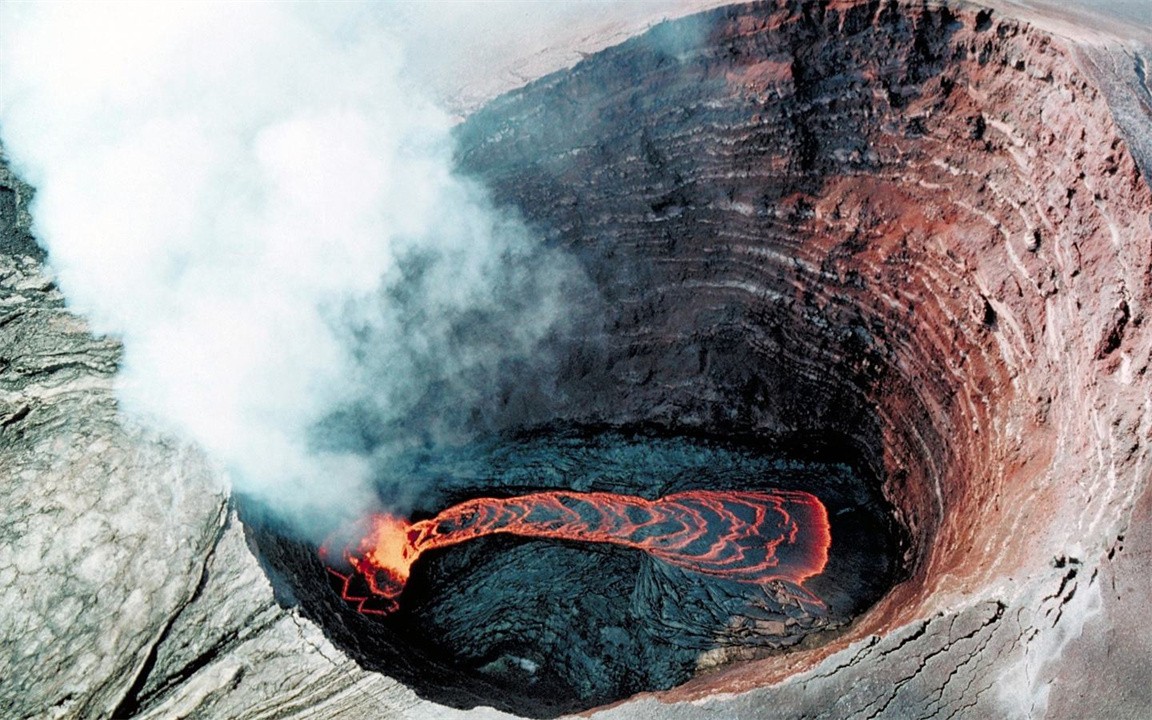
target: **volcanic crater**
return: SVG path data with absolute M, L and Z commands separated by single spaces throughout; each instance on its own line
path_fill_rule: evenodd
M 1066 506 L 1070 479 L 1089 497 L 1121 443 L 1139 435 L 1138 394 L 1149 362 L 1144 310 L 1150 288 L 1149 188 L 1101 90 L 1067 58 L 1072 51 L 1027 24 L 979 8 L 877 1 L 752 3 L 676 20 L 492 101 L 460 124 L 458 163 L 555 246 L 577 259 L 595 291 L 581 331 L 554 342 L 537 377 L 507 377 L 487 414 L 497 439 L 405 467 L 418 474 L 439 463 L 441 493 L 416 511 L 430 514 L 460 499 L 553 489 L 628 492 L 653 498 L 675 489 L 801 488 L 824 499 L 834 519 L 831 567 L 812 586 L 831 597 L 827 614 L 789 616 L 779 603 L 740 642 L 735 619 L 753 614 L 738 591 L 722 591 L 624 550 L 496 536 L 453 548 L 418 567 L 407 610 L 379 623 L 342 606 L 312 548 L 292 542 L 250 510 L 250 536 L 274 576 L 335 643 L 368 668 L 385 671 L 439 702 L 468 707 L 481 703 L 536 717 L 580 709 L 680 683 L 706 668 L 726 667 L 696 683 L 738 682 L 749 672 L 778 678 L 850 641 L 903 624 L 938 603 L 1011 576 L 1038 541 L 1033 516 Z M 988 626 L 1000 621 L 1004 604 L 986 607 Z
M 0 390 L 0 430 L 12 522 L 0 566 L 12 646 L 0 699 L 15 717 L 191 717 L 440 716 L 445 710 L 409 693 L 458 707 L 488 705 L 540 718 L 674 686 L 603 711 L 604 717 L 1029 717 L 1140 716 L 1149 707 L 1147 621 L 1152 412 L 1147 304 L 1152 296 L 1152 105 L 1143 50 L 1076 28 L 1062 35 L 972 4 L 903 0 L 782 0 L 727 7 L 672 21 L 493 100 L 458 125 L 458 166 L 580 266 L 590 288 L 572 329 L 549 342 L 534 369 L 519 364 L 497 383 L 471 442 L 396 456 L 392 470 L 440 489 L 407 509 L 419 520 L 465 500 L 556 490 L 609 492 L 654 499 L 684 490 L 805 490 L 827 506 L 833 538 L 826 572 L 806 582 L 827 607 L 801 614 L 785 594 L 707 579 L 626 548 L 495 535 L 427 554 L 418 561 L 397 613 L 374 619 L 343 601 L 318 553 L 245 498 L 205 492 L 213 472 L 199 455 L 123 425 L 111 390 L 121 350 L 68 312 L 29 230 L 28 189 L 0 166 Z

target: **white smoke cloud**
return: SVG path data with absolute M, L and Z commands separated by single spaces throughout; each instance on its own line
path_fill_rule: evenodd
M 561 297 L 572 285 L 571 265 L 543 250 L 518 220 L 494 209 L 480 187 L 452 173 L 451 118 L 404 81 L 405 56 L 386 6 L 345 3 L 89 3 L 3 4 L 0 19 L 0 138 L 17 172 L 35 187 L 34 226 L 71 306 L 90 320 L 95 331 L 123 338 L 125 350 L 118 390 L 123 407 L 198 441 L 228 468 L 236 489 L 258 496 L 295 517 L 368 505 L 379 464 L 372 442 L 362 448 L 317 432 L 354 406 L 358 433 L 376 435 L 403 422 L 436 391 L 429 426 L 452 421 L 436 415 L 450 408 L 465 415 L 502 364 L 529 355 L 562 315 Z

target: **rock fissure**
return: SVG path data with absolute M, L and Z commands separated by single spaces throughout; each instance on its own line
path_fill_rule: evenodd
M 917 665 L 911 671 L 895 680 L 892 691 L 881 701 L 880 705 L 866 716 L 862 715 L 870 710 L 871 704 L 861 709 L 860 714 L 870 720 L 882 715 L 909 683 L 923 674 L 928 666 L 938 657 L 953 652 L 953 648 L 962 642 L 973 638 L 1001 618 L 1004 607 L 1002 603 L 995 603 L 995 615 L 981 623 L 974 629 L 957 637 L 953 637 L 953 630 L 958 619 L 964 619 L 964 615 L 953 615 L 948 618 L 948 626 L 937 648 L 916 653 Z
M 211 542 L 199 570 L 196 584 L 186 601 L 178 605 L 163 625 L 153 641 L 146 647 L 142 659 L 122 697 L 110 714 L 112 718 L 119 720 L 131 717 L 139 713 L 141 709 L 147 706 L 149 698 L 142 694 L 146 683 L 152 678 L 160 648 L 166 640 L 185 609 L 197 600 L 203 592 L 209 580 L 208 572 L 216 552 L 216 548 L 227 529 L 228 511 L 228 503 L 222 500 L 218 510 L 216 535 Z M 178 681 L 174 677 L 169 683 Z

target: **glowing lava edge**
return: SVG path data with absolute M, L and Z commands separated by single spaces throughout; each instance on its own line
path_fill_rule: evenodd
M 801 586 L 808 579 L 824 571 L 832 538 L 827 512 L 818 497 L 802 491 L 741 491 L 691 490 L 653 500 L 614 493 L 550 491 L 505 498 L 475 498 L 450 507 L 431 518 L 413 522 L 391 514 L 373 513 L 332 534 L 319 549 L 320 558 L 336 580 L 341 597 L 363 614 L 385 616 L 396 611 L 413 566 L 422 553 L 498 533 L 534 538 L 613 544 L 644 551 L 655 558 L 690 571 L 748 584 L 785 583 L 798 603 L 817 608 L 823 607 L 821 601 Z

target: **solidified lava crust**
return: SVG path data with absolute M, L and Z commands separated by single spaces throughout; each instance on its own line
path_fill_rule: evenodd
M 795 651 L 725 668 L 671 697 L 777 682 L 852 642 L 933 613 L 940 598 L 959 597 L 1022 568 L 1058 529 L 1035 523 L 1035 516 L 1066 507 L 1069 483 L 1052 482 L 1053 473 L 1072 472 L 1083 489 L 1104 478 L 1118 439 L 1139 435 L 1120 408 L 1111 429 L 1099 425 L 1101 408 L 1139 407 L 1148 358 L 1144 309 L 1152 294 L 1151 191 L 1103 96 L 1067 44 L 1027 25 L 966 6 L 859 0 L 787 1 L 739 5 L 671 23 L 497 99 L 460 125 L 460 165 L 524 215 L 546 240 L 577 257 L 598 293 L 579 341 L 558 339 L 538 371 L 556 387 L 519 372 L 486 415 L 486 428 L 646 428 L 639 446 L 651 448 L 689 436 L 754 437 L 773 448 L 753 456 L 783 458 L 796 438 L 823 438 L 829 444 L 791 470 L 757 475 L 740 452 L 719 463 L 735 473 L 596 474 L 585 449 L 603 441 L 584 437 L 573 451 L 562 433 L 538 431 L 536 440 L 559 451 L 524 467 L 585 468 L 538 482 L 512 470 L 488 473 L 507 494 L 556 488 L 656 495 L 682 489 L 783 487 L 813 492 L 829 507 L 833 540 L 827 595 L 841 624 L 867 610 L 839 634 L 821 634 L 818 621 L 775 605 L 761 623 L 782 623 Z M 431 698 L 465 707 L 481 703 L 543 717 L 681 683 L 698 667 L 765 654 L 716 639 L 770 636 L 747 611 L 749 599 L 690 584 L 633 554 L 562 543 L 547 547 L 513 538 L 487 538 L 446 550 L 417 570 L 411 611 L 399 612 L 392 627 L 373 625 L 309 578 L 327 577 L 314 552 L 255 529 L 259 552 L 308 613 L 361 664 L 397 676 Z M 483 609 L 518 619 L 488 626 L 487 654 L 455 660 L 436 653 L 473 636 L 444 624 L 452 618 L 484 624 L 469 603 L 494 582 L 506 596 Z M 854 516 L 861 517 L 852 536 L 876 538 L 865 554 L 837 562 L 837 524 Z M 553 598 L 532 589 L 582 587 L 592 575 L 603 585 L 549 615 Z M 630 624 L 552 624 L 584 612 L 590 618 L 653 617 L 651 627 L 629 635 Z M 447 468 L 441 505 L 475 497 L 480 490 Z M 556 666 L 521 650 L 527 638 L 574 650 Z M 671 625 L 687 639 L 692 662 L 660 645 L 660 630 Z M 865 587 L 861 569 L 872 567 L 883 582 Z M 428 629 L 424 639 L 399 631 L 401 625 Z M 666 592 L 691 587 L 680 603 Z
M 361 574 L 342 567 L 339 556 L 357 537 L 357 524 L 338 529 L 321 553 L 283 533 L 250 502 L 240 505 L 258 551 L 282 591 L 364 667 L 394 675 L 427 698 L 464 708 L 485 704 L 529 716 L 548 717 L 683 683 L 700 669 L 737 658 L 758 657 L 812 641 L 841 626 L 881 596 L 899 576 L 900 536 L 871 480 L 861 476 L 842 454 L 796 439 L 784 446 L 764 440 L 675 436 L 662 431 L 540 428 L 457 447 L 420 451 L 398 459 L 392 470 L 414 485 L 431 488 L 408 527 L 432 539 L 411 556 L 406 581 L 382 595 L 373 592 Z M 528 517 L 549 528 L 562 507 L 576 508 L 581 529 L 560 540 L 556 533 L 487 534 L 481 530 Z M 633 548 L 624 543 L 611 516 L 629 509 L 622 517 L 639 522 Z M 677 523 L 693 537 L 683 547 L 663 546 L 658 531 L 674 535 Z M 779 526 L 776 505 L 792 509 L 805 528 Z M 446 525 L 463 530 L 468 542 L 455 542 Z M 664 517 L 644 529 L 645 512 Z

